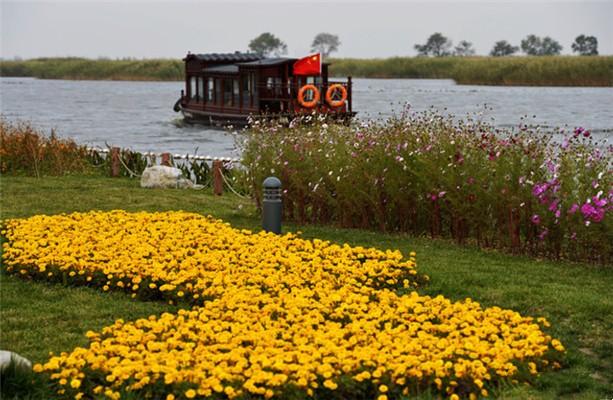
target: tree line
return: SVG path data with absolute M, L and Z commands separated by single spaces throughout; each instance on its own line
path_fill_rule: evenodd
M 528 56 L 540 56 L 559 55 L 563 48 L 559 42 L 548 36 L 542 38 L 531 33 L 521 41 L 520 46 L 515 46 L 504 40 L 497 41 L 488 55 L 496 57 L 514 55 L 520 50 Z M 431 56 L 435 57 L 452 56 L 471 56 L 477 54 L 472 43 L 465 40 L 460 41 L 454 48 L 451 40 L 439 32 L 431 34 L 425 44 L 415 44 L 414 49 L 418 52 L 418 56 Z M 278 57 L 287 53 L 287 45 L 270 32 L 264 32 L 249 42 L 248 49 L 261 56 L 274 56 Z M 315 36 L 311 45 L 311 51 L 321 53 L 324 58 L 337 51 L 341 43 L 338 35 L 322 32 Z M 577 36 L 571 46 L 572 52 L 581 55 L 598 55 L 598 41 L 596 37 L 582 34 Z

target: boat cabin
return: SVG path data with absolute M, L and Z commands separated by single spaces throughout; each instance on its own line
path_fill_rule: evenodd
M 299 76 L 294 69 L 297 59 L 293 58 L 265 58 L 252 53 L 241 53 L 237 52 L 224 54 L 188 54 L 183 60 L 185 64 L 185 89 L 181 91 L 181 97 L 175 105 L 175 111 L 181 111 L 188 122 L 197 122 L 214 125 L 246 125 L 250 116 L 276 116 L 289 119 L 302 114 L 321 113 L 340 119 L 347 120 L 356 114 L 352 111 L 351 76 L 345 81 L 331 81 L 328 77 L 328 63 L 321 63 L 318 71 L 306 76 L 303 69 Z

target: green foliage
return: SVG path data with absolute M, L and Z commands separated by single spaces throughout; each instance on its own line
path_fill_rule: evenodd
M 605 264 L 613 263 L 613 213 L 606 210 L 613 197 L 608 191 L 613 181 L 608 171 L 612 156 L 591 143 L 588 131 L 550 132 L 570 137 L 563 146 L 551 141 L 548 133 L 536 131 L 523 124 L 519 131 L 498 129 L 472 119 L 456 122 L 451 118 L 427 112 L 408 114 L 385 121 L 350 127 L 319 122 L 295 125 L 287 128 L 257 123 L 248 133 L 242 161 L 248 172 L 247 179 L 256 198 L 261 198 L 260 183 L 272 173 L 283 181 L 285 218 L 302 223 L 336 224 L 340 226 L 452 238 L 459 243 L 561 259 L 583 260 Z
M 575 42 L 571 45 L 573 52 L 578 53 L 583 56 L 589 56 L 598 55 L 598 42 L 596 37 L 592 36 L 588 36 L 581 34 L 575 38 Z
M 426 43 L 422 45 L 418 44 L 414 45 L 415 50 L 417 50 L 420 56 L 433 56 L 437 57 L 448 56 L 452 54 L 451 52 L 452 42 L 446 37 L 440 33 L 436 32 L 429 37 Z
M 23 61 L 0 61 L 0 76 L 21 77 L 25 76 L 49 79 L 118 80 L 176 81 L 184 79 L 184 63 L 180 60 L 160 59 L 138 60 L 118 60 L 100 59 L 96 60 L 80 58 L 40 58 Z
M 276 57 L 287 53 L 287 45 L 282 41 L 278 38 L 269 32 L 266 32 L 261 34 L 257 37 L 250 41 L 249 46 L 249 50 L 261 56 L 266 57 L 273 55 Z
M 491 51 L 489 55 L 495 57 L 508 56 L 515 54 L 519 49 L 519 47 L 513 46 L 505 40 L 497 41 Z
M 528 55 L 533 56 L 546 56 L 559 55 L 563 47 L 556 41 L 550 37 L 541 38 L 535 35 L 531 34 L 521 41 L 521 47 L 522 51 Z
M 463 57 L 468 56 L 474 56 L 476 51 L 475 50 L 472 43 L 462 39 L 454 49 L 453 55 L 455 56 L 459 56 Z
M 534 86 L 613 86 L 613 56 L 598 56 L 586 57 L 558 56 L 538 57 L 437 57 L 433 58 L 419 57 L 396 57 L 384 59 L 331 59 L 331 76 L 349 76 L 371 78 L 454 79 L 458 84 L 468 84 Z
M 332 52 L 336 52 L 340 45 L 340 41 L 338 35 L 334 35 L 329 33 L 318 33 L 315 37 L 311 45 L 311 51 L 321 53 L 324 58 L 327 58 Z

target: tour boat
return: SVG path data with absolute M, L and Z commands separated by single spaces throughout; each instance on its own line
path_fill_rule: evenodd
M 183 60 L 185 64 L 185 87 L 175 105 L 174 110 L 182 113 L 186 122 L 192 122 L 213 125 L 228 125 L 243 126 L 248 124 L 251 117 L 274 117 L 290 121 L 297 116 L 315 114 L 348 122 L 355 114 L 352 109 L 352 87 L 351 76 L 345 81 L 331 81 L 328 77 L 329 63 L 322 62 L 320 53 L 300 59 L 292 58 L 265 58 L 252 53 L 237 53 L 188 54 Z

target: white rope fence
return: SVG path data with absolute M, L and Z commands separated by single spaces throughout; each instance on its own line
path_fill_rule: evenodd
M 241 162 L 240 158 L 224 157 L 216 157 L 208 155 L 204 156 L 185 154 L 174 154 L 166 152 L 162 153 L 150 152 L 143 152 L 145 153 L 130 150 L 130 152 L 139 154 L 146 158 L 161 158 L 166 154 L 174 160 L 197 161 L 207 161 L 214 162 L 218 161 L 224 164 L 240 164 Z M 240 198 L 244 199 L 249 198 L 241 194 L 233 188 L 232 184 L 222 172 L 221 177 L 224 184 L 231 192 Z M 95 147 L 86 147 L 87 151 L 101 153 L 107 155 L 111 152 L 111 147 L 107 145 L 107 148 Z M 125 163 L 121 157 L 119 157 L 119 161 L 132 177 L 136 177 L 140 178 L 141 176 L 130 169 Z M 197 189 L 202 189 L 208 187 L 212 182 L 212 178 L 206 185 L 198 185 Z
M 225 157 L 217 157 L 208 155 L 204 156 L 185 154 L 174 154 L 166 152 L 162 153 L 150 152 L 144 152 L 130 151 L 134 153 L 139 153 L 144 156 L 149 157 L 162 157 L 163 154 L 169 154 L 174 159 L 188 160 L 207 161 L 221 161 L 227 163 L 241 163 L 241 160 L 239 158 Z M 110 153 L 110 150 L 107 148 L 93 147 L 87 147 L 87 151 L 95 151 L 101 153 Z

